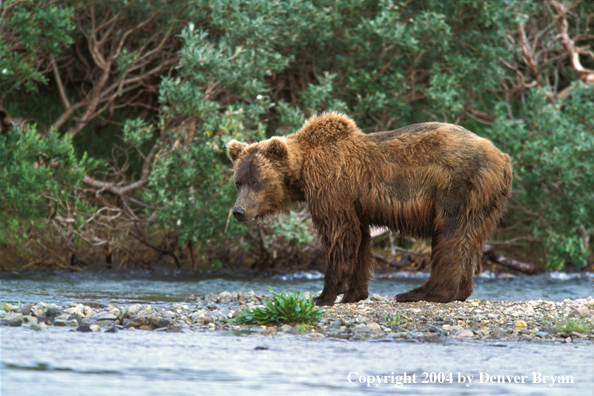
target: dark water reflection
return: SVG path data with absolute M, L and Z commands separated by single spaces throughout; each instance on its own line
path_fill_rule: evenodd
M 55 272 L 48 274 L 31 273 L 19 274 L 5 274 L 0 277 L 0 300 L 10 302 L 17 302 L 19 298 L 24 302 L 52 302 L 65 304 L 81 300 L 99 300 L 103 302 L 131 303 L 136 302 L 154 303 L 165 302 L 180 302 L 190 295 L 204 295 L 226 291 L 253 291 L 257 293 L 268 293 L 268 287 L 272 286 L 277 292 L 293 292 L 298 290 L 316 292 L 323 288 L 323 275 L 318 272 L 301 272 L 285 274 L 263 275 L 240 275 L 213 273 L 202 273 L 198 274 L 170 271 L 158 273 L 129 272 L 124 274 L 83 272 L 79 273 Z M 535 276 L 518 276 L 508 279 L 497 279 L 493 274 L 485 273 L 475 278 L 475 288 L 472 297 L 484 300 L 501 300 L 514 301 L 542 299 L 560 301 L 566 298 L 582 298 L 592 295 L 594 274 L 590 273 L 567 274 L 559 272 L 551 272 Z M 391 275 L 379 275 L 370 283 L 370 292 L 385 296 L 392 296 L 420 285 L 426 279 L 427 274 L 396 273 Z

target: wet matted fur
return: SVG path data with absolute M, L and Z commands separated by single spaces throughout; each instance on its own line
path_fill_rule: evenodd
M 297 133 L 286 137 L 276 137 L 250 145 L 233 140 L 228 145 L 228 154 L 234 164 L 234 177 L 239 192 L 233 215 L 239 220 L 245 221 L 275 213 L 295 202 L 307 202 L 318 234 L 328 253 L 323 293 L 317 298 L 318 305 L 332 305 L 338 294 L 345 294 L 340 302 L 354 302 L 367 298 L 374 260 L 369 226 L 384 226 L 411 236 L 432 239 L 431 276 L 422 286 L 397 296 L 399 302 L 423 300 L 437 302 L 464 301 L 471 295 L 473 288 L 472 276 L 484 242 L 493 230 L 505 207 L 511 191 L 512 173 L 509 156 L 501 152 L 490 142 L 457 125 L 433 122 L 412 125 L 391 131 L 368 134 L 362 133 L 351 119 L 342 114 L 327 113 L 309 119 Z

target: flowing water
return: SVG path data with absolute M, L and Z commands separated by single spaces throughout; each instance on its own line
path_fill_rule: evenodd
M 48 331 L 36 332 L 22 328 L 2 327 L 0 331 L 1 395 L 234 395 L 347 395 L 363 393 L 445 395 L 500 394 L 551 395 L 592 395 L 594 388 L 594 350 L 591 343 L 541 344 L 522 342 L 451 341 L 440 344 L 387 341 L 348 341 L 332 339 L 311 339 L 305 336 L 283 335 L 268 337 L 208 331 L 185 333 L 122 331 L 116 334 L 71 332 L 64 328 L 50 327 Z M 119 274 L 63 273 L 41 274 L 4 274 L 0 280 L 0 301 L 5 302 L 40 302 L 66 304 L 83 300 L 98 300 L 104 303 L 126 304 L 135 302 L 157 304 L 182 302 L 188 296 L 241 290 L 267 294 L 269 285 L 280 293 L 299 290 L 315 292 L 322 288 L 322 274 L 313 272 L 256 276 L 172 273 L 155 274 L 135 273 Z M 566 298 L 581 298 L 593 295 L 593 274 L 547 273 L 539 276 L 498 279 L 489 273 L 477 278 L 473 298 L 512 301 L 538 299 L 561 301 Z M 375 278 L 369 292 L 381 295 L 394 295 L 423 283 L 424 275 L 397 274 Z

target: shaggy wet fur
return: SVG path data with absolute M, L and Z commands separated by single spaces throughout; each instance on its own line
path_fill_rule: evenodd
M 411 236 L 432 239 L 431 276 L 422 286 L 397 296 L 399 302 L 423 300 L 437 302 L 464 301 L 471 295 L 473 288 L 472 276 L 483 245 L 504 210 L 511 191 L 512 173 L 509 156 L 500 152 L 491 142 L 476 135 L 459 126 L 442 123 L 421 123 L 390 131 L 364 135 L 352 120 L 342 114 L 328 113 L 308 120 L 297 133 L 286 137 L 276 137 L 251 145 L 234 141 L 228 144 L 228 153 L 235 165 L 235 179 L 239 193 L 234 213 L 240 222 L 260 217 L 285 209 L 292 202 L 307 202 L 315 226 L 328 254 L 323 293 L 317 298 L 318 305 L 332 305 L 338 294 L 345 294 L 340 302 L 355 302 L 366 298 L 374 261 L 369 226 L 384 226 Z

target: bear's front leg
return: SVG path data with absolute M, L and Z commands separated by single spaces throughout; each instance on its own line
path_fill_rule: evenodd
M 361 238 L 354 270 L 353 270 L 348 283 L 348 289 L 342 298 L 341 303 L 355 303 L 367 299 L 369 294 L 368 289 L 368 284 L 373 271 L 374 260 L 372 244 L 372 240 L 370 232 L 369 225 L 362 223 L 360 228 L 361 232 Z
M 323 290 L 319 296 L 314 298 L 317 306 L 330 306 L 334 305 L 337 296 L 346 292 L 348 288 L 348 281 L 347 277 L 342 277 L 336 284 L 331 280 L 335 278 L 334 269 L 331 265 L 330 259 L 328 257 L 325 273 L 324 282 L 324 286 Z
M 355 298 L 358 301 L 361 294 L 359 288 L 353 289 L 353 285 L 357 285 L 362 282 L 353 282 L 352 276 L 357 264 L 357 256 L 361 240 L 361 235 L 360 224 L 357 218 L 349 220 L 340 218 L 336 218 L 336 227 L 324 225 L 318 228 L 323 241 L 328 250 L 328 261 L 326 267 L 324 281 L 324 288 L 321 294 L 315 300 L 317 305 L 333 305 L 338 295 L 344 293 L 348 300 L 343 299 L 341 302 L 353 302 Z M 362 283 L 365 293 L 367 288 L 367 283 L 368 277 Z M 356 291 L 356 296 L 351 294 Z

